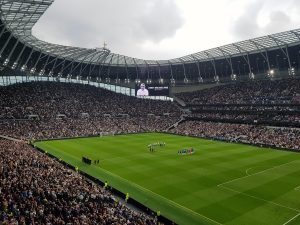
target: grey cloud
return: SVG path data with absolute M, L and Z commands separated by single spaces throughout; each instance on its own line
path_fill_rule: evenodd
M 246 9 L 244 14 L 243 14 L 238 18 L 236 18 L 236 20 L 233 24 L 232 31 L 233 35 L 237 37 L 237 39 L 244 40 L 244 39 L 248 39 L 250 37 L 257 37 L 259 34 L 259 27 L 257 23 L 257 18 L 262 8 L 264 3 L 261 1 L 255 1 L 248 5 Z
M 170 37 L 174 35 L 178 29 L 183 25 L 183 21 L 180 16 L 180 12 L 176 6 L 175 1 L 169 0 L 157 0 L 152 2 L 151 6 L 148 9 L 146 13 L 141 15 L 137 18 L 139 22 L 138 25 L 141 27 L 136 31 L 143 31 L 144 37 L 145 38 L 155 42 L 159 42 L 166 37 Z
M 184 19 L 174 0 L 90 0 L 86 1 L 78 0 L 56 0 L 53 5 L 40 20 L 34 29 L 34 34 L 48 41 L 59 43 L 85 47 L 101 47 L 104 41 L 108 42 L 110 48 L 115 52 L 136 55 L 139 50 L 138 46 L 148 41 L 158 43 L 164 39 L 173 37 L 178 29 L 184 25 Z
M 287 12 L 289 11 L 296 10 L 300 12 L 300 4 L 299 0 L 284 0 L 286 1 L 278 0 L 267 0 L 263 1 L 259 0 L 256 0 L 250 3 L 244 13 L 233 23 L 232 28 L 232 33 L 238 40 L 242 40 L 270 34 L 284 31 L 292 29 L 299 28 L 299 25 L 295 24 L 292 20 L 290 16 Z M 269 16 L 269 22 L 263 27 L 259 26 L 257 22 L 258 17 L 261 13 L 267 13 Z
M 291 20 L 287 14 L 281 11 L 274 11 L 276 12 L 272 12 L 270 16 L 270 21 L 271 21 L 265 28 L 265 30 L 269 33 L 274 33 L 282 31 L 288 30 L 291 24 Z

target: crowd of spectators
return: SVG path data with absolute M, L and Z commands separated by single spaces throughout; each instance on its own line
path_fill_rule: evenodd
M 219 86 L 199 91 L 178 94 L 177 97 L 189 104 L 283 104 L 300 103 L 300 79 L 284 79 L 282 80 L 260 80 L 248 82 L 233 83 L 231 84 Z
M 290 79 L 274 80 L 259 80 L 248 82 L 240 82 L 216 86 L 208 89 L 185 93 L 180 93 L 177 96 L 186 102 L 190 107 L 192 114 L 189 116 L 205 121 L 240 123 L 251 124 L 260 124 L 284 127 L 300 127 L 300 78 L 288 78 Z
M 157 224 L 157 220 L 133 210 L 120 203 L 107 191 L 64 166 L 58 162 L 24 144 L 28 140 L 89 136 L 126 133 L 160 131 L 166 130 L 170 126 L 179 120 L 180 110 L 170 102 L 134 98 L 95 87 L 80 84 L 41 82 L 18 84 L 0 88 L 0 134 L 23 140 L 22 142 L 16 142 L 0 140 L 0 221 L 6 224 L 141 224 Z
M 133 97 L 127 96 L 103 89 L 87 85 L 69 83 L 37 82 L 18 84 L 0 88 L 0 133 L 5 135 L 23 139 L 42 139 L 57 138 L 100 135 L 102 133 L 112 133 L 116 134 L 125 133 L 163 131 L 179 120 L 180 114 L 180 110 L 171 102 L 146 99 L 140 99 Z
M 0 140 L 0 218 L 1 224 L 43 224 L 47 225 L 54 224 L 76 224 L 80 225 L 87 224 L 139 224 L 144 225 L 153 224 L 157 224 L 156 218 L 152 218 L 142 213 L 130 209 L 125 205 L 121 203 L 105 189 L 90 181 L 74 171 L 69 169 L 50 157 L 33 149 L 28 145 L 18 142 Z
M 300 129 L 271 127 L 248 124 L 249 120 L 254 121 L 265 119 L 289 123 L 296 122 L 300 123 L 299 105 L 300 101 L 300 79 L 288 79 L 279 81 L 255 81 L 248 83 L 231 84 L 196 92 L 179 94 L 178 97 L 189 103 L 204 105 L 191 108 L 192 114 L 177 126 L 171 127 L 181 119 L 181 110 L 171 102 L 143 99 L 127 96 L 87 85 L 66 83 L 38 82 L 11 85 L 6 87 L 0 87 L 0 134 L 23 140 L 24 142 L 15 142 L 0 140 L 0 220 L 5 224 L 144 224 L 157 224 L 156 219 L 132 210 L 121 204 L 106 190 L 95 184 L 46 155 L 37 151 L 26 145 L 25 140 L 58 138 L 142 132 L 156 132 L 167 131 L 177 134 L 208 138 L 289 149 L 300 151 Z M 235 121 L 246 121 L 244 125 Z M 224 120 L 233 120 L 230 123 Z M 220 123 L 215 120 L 225 121 Z
M 280 128 L 250 125 L 244 124 L 222 123 L 207 122 L 197 121 L 185 121 L 172 130 L 172 132 L 177 134 L 188 135 L 206 138 L 210 138 L 229 141 L 239 142 L 260 145 L 272 146 L 278 148 L 291 149 L 299 151 L 300 149 L 300 130 L 292 128 Z
M 266 113 L 260 114 L 239 113 L 235 113 L 231 111 L 225 112 L 221 112 L 215 111 L 217 112 L 211 112 L 195 113 L 190 116 L 192 117 L 208 121 L 236 121 L 250 123 L 254 124 L 260 121 L 270 125 L 274 124 L 278 124 L 278 122 L 287 126 L 290 124 L 294 126 L 300 127 L 300 113 L 299 115 L 279 114 L 269 113 L 271 114 Z
M 123 114 L 127 114 L 132 117 L 136 117 L 147 116 L 147 114 L 152 114 L 159 116 L 169 112 L 174 116 L 180 113 L 179 109 L 169 102 L 155 100 L 134 98 L 96 87 L 88 85 L 70 83 L 48 82 L 31 82 L 12 85 L 0 88 L 0 118 L 4 119 L 6 118 L 21 119 L 28 118 L 29 115 L 38 115 L 41 120 L 55 119 L 58 115 L 64 115 L 68 118 L 82 118 L 84 114 L 88 113 L 89 117 L 94 118 L 102 117 L 107 113 L 113 117 Z
M 223 105 L 215 104 L 217 105 L 211 104 L 213 105 L 200 105 L 191 107 L 192 110 L 215 111 L 245 111 L 250 112 L 248 111 L 257 112 L 275 112 L 273 111 L 280 112 L 295 112 L 300 113 L 300 104 L 292 105 L 282 104 L 284 105 L 251 105 L 253 104 L 245 105 L 238 105 L 240 104 L 234 105 L 227 105 L 221 104 Z
M 33 139 L 37 140 L 44 139 L 49 139 L 73 137 L 96 136 L 106 134 L 116 134 L 129 133 L 165 131 L 180 119 L 176 117 L 136 117 L 128 118 L 102 118 L 98 119 L 94 118 L 78 119 L 54 119 L 45 121 L 35 120 L 10 120 L 0 121 L 0 134 L 24 140 L 29 140 Z
M 100 135 L 104 133 L 116 134 L 127 133 L 166 131 L 179 120 L 181 113 L 174 103 L 144 99 L 140 99 L 115 93 L 110 91 L 87 85 L 55 82 L 31 82 L 33 83 L 18 84 L 0 88 L 0 133 L 9 136 L 25 140 L 32 139 L 42 139 Z M 292 127 L 299 127 L 300 121 L 300 106 L 296 103 L 300 92 L 300 79 L 287 79 L 272 81 L 257 81 L 225 85 L 197 92 L 179 94 L 182 98 L 190 103 L 199 103 L 204 105 L 191 107 L 192 112 L 189 116 L 205 122 L 224 122 L 223 126 L 230 128 L 241 123 L 253 125 L 244 125 L 258 132 L 261 128 L 256 124 L 274 125 Z M 215 128 L 220 133 L 219 126 L 212 126 L 210 130 Z M 32 120 L 28 119 L 29 115 L 38 117 Z M 180 133 L 182 125 L 175 131 Z M 186 133 L 185 129 L 181 133 Z

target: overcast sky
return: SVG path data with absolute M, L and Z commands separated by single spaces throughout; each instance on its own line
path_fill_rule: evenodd
M 230 43 L 273 33 L 300 28 L 300 0 L 295 0 L 55 0 L 33 29 L 33 34 L 43 40 L 54 43 L 75 46 L 93 48 L 103 46 L 104 41 L 108 44 L 108 48 L 113 52 L 143 59 L 169 59 Z

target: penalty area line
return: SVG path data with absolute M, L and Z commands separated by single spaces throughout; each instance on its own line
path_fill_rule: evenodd
M 283 224 L 283 225 L 287 225 L 288 224 L 297 218 L 300 214 L 299 212 L 297 215 L 293 217 Z
M 244 176 L 230 180 L 223 183 L 217 185 L 217 186 L 221 186 L 226 184 L 231 183 L 235 181 L 243 179 L 249 177 L 260 174 L 264 173 L 264 172 L 278 168 L 292 163 L 295 162 L 299 162 L 299 160 L 295 160 L 291 161 L 287 163 L 281 164 L 277 166 L 271 167 L 269 168 L 256 173 L 245 176 Z
M 272 204 L 278 206 L 282 208 L 288 209 L 292 211 L 297 212 L 300 214 L 300 211 L 297 209 L 286 206 L 275 202 L 264 199 L 259 197 L 244 193 L 245 192 L 238 191 L 234 189 L 221 185 L 218 185 L 218 187 L 234 192 L 248 197 L 253 198 L 257 200 L 264 201 L 264 202 Z

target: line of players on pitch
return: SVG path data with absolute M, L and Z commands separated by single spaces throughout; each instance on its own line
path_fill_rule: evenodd
M 154 152 L 155 151 L 155 147 L 163 147 L 167 144 L 164 142 L 158 142 L 150 144 L 148 146 L 150 152 Z
M 157 142 L 155 143 L 150 144 L 146 147 L 148 147 L 150 152 L 154 152 L 155 151 L 155 147 L 165 147 L 166 143 L 164 142 Z M 177 154 L 180 155 L 191 155 L 195 153 L 194 147 L 193 149 L 192 147 L 187 149 L 178 150 Z
M 193 149 L 192 147 L 188 149 L 183 149 L 178 151 L 178 155 L 191 155 L 195 153 L 194 147 Z

